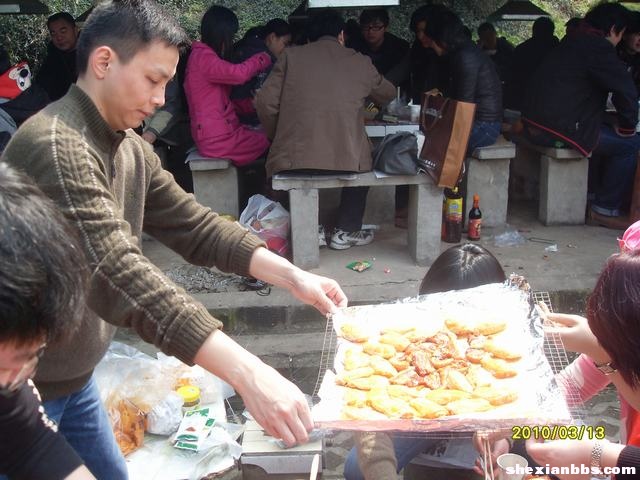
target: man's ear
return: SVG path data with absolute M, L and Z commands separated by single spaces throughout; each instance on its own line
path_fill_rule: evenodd
M 337 37 L 339 43 L 343 46 L 345 45 L 345 39 L 344 30 L 340 32 Z
M 110 65 L 116 58 L 115 52 L 109 46 L 100 46 L 91 52 L 89 56 L 87 70 L 92 73 L 95 78 L 102 79 L 107 75 Z

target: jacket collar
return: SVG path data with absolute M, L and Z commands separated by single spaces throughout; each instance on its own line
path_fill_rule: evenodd
M 82 118 L 82 123 L 86 125 L 89 131 L 94 133 L 97 141 L 103 148 L 108 149 L 112 148 L 115 144 L 121 142 L 125 135 L 123 131 L 116 131 L 111 128 L 99 112 L 93 101 L 81 88 L 74 84 L 72 84 L 69 89 L 67 97 L 79 105 Z

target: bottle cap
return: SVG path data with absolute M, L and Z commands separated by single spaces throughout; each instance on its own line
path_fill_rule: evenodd
M 184 403 L 190 403 L 198 401 L 200 397 L 200 389 L 196 386 L 190 385 L 186 385 L 178 388 L 176 391 L 183 399 Z

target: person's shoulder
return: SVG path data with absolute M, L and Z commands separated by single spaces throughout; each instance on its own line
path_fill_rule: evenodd
M 396 49 L 408 50 L 410 46 L 409 42 L 391 33 L 387 32 L 385 35 L 385 42 L 389 42 L 390 46 Z

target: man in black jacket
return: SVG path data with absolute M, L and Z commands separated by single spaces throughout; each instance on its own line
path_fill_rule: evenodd
M 372 62 L 380 74 L 385 75 L 403 59 L 409 50 L 409 46 L 408 42 L 388 32 L 389 21 L 390 21 L 388 12 L 382 8 L 377 9 L 366 9 L 362 11 L 359 20 L 362 36 L 361 42 L 353 46 L 355 50 L 371 58 Z
M 85 310 L 85 287 L 88 270 L 77 236 L 61 213 L 27 176 L 13 170 L 5 163 L 0 163 L 0 229 L 3 243 L 0 252 L 0 326 L 0 475 L 5 474 L 12 478 L 40 480 L 85 480 L 94 479 L 79 457 L 58 432 L 58 426 L 47 417 L 41 405 L 38 393 L 30 379 L 37 367 L 39 358 L 48 342 L 54 342 L 74 329 Z
M 79 32 L 72 15 L 66 12 L 59 12 L 48 17 L 47 24 L 51 39 L 48 48 L 48 52 L 35 80 L 47 93 L 51 101 L 55 101 L 66 94 L 70 85 L 77 80 L 76 55 L 76 45 Z
M 638 120 L 638 94 L 625 65 L 617 57 L 615 47 L 621 39 L 628 21 L 628 10 L 618 3 L 605 3 L 594 7 L 577 29 L 563 39 L 560 44 L 545 59 L 530 82 L 523 112 L 524 134 L 533 143 L 544 146 L 575 148 L 586 156 L 593 152 L 593 157 L 603 159 L 597 167 L 593 161 L 590 169 L 593 198 L 590 215 L 595 222 L 613 228 L 625 229 L 629 221 L 622 216 L 621 209 L 630 198 L 640 140 L 635 131 Z M 616 124 L 612 126 L 603 124 L 607 100 L 610 91 L 616 111 Z
M 506 89 L 505 100 L 506 106 L 521 111 L 524 100 L 527 86 L 529 81 L 546 56 L 559 44 L 559 40 L 554 34 L 555 25 L 549 17 L 544 16 L 537 19 L 534 23 L 532 29 L 532 37 L 517 46 L 513 53 L 511 67 L 506 83 Z

